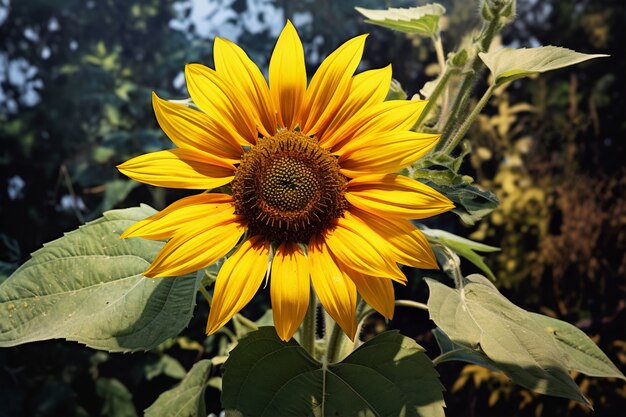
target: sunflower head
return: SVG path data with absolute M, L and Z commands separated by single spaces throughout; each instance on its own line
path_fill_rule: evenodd
M 214 47 L 215 70 L 193 63 L 184 72 L 194 108 L 152 97 L 158 123 L 177 147 L 136 157 L 118 167 L 121 172 L 139 181 L 156 186 L 205 190 L 175 202 L 162 211 L 130 227 L 122 237 L 140 237 L 168 241 L 145 273 L 149 277 L 181 275 L 203 268 L 232 252 L 217 276 L 207 328 L 209 334 L 217 330 L 250 301 L 263 282 L 269 267 L 272 307 L 276 329 L 282 340 L 289 340 L 302 322 L 308 306 L 311 283 L 322 305 L 352 339 L 356 330 L 355 310 L 358 291 L 365 300 L 388 319 L 393 315 L 394 297 L 392 281 L 405 282 L 398 263 L 420 268 L 438 267 L 427 240 L 409 220 L 425 218 L 452 209 L 450 200 L 422 183 L 396 173 L 428 152 L 440 136 L 410 131 L 426 103 L 422 101 L 384 100 L 392 78 L 390 66 L 354 74 L 363 52 L 365 36 L 352 38 L 327 57 L 307 84 L 303 47 L 295 29 L 289 21 L 280 35 L 269 64 L 269 83 L 243 50 L 230 41 L 217 38 Z M 223 193 L 209 191 L 219 187 L 229 190 Z

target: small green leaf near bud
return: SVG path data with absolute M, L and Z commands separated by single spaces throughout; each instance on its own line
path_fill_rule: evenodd
M 502 10 L 500 14 L 503 17 L 507 18 L 512 19 L 515 17 L 516 13 L 516 0 L 511 0 Z
M 502 17 L 507 18 L 511 18 L 515 16 L 516 12 L 516 0 L 483 0 L 480 7 L 481 15 L 485 21 L 490 21 Z
M 609 56 L 604 54 L 587 54 L 581 53 L 565 48 L 553 46 L 544 46 L 535 48 L 523 48 L 519 49 L 507 48 L 503 48 L 494 52 L 478 53 L 481 59 L 490 70 L 494 78 L 494 84 L 498 85 L 531 75 L 562 68 L 586 61 L 595 58 Z
M 468 58 L 468 54 L 466 50 L 465 49 L 461 49 L 461 50 L 457 52 L 452 55 L 450 61 L 453 66 L 460 68 L 464 67 L 466 63 Z
M 484 1 L 481 3 L 480 10 L 481 16 L 483 20 L 488 21 L 492 21 L 495 17 L 495 16 L 492 10 L 489 6 L 488 1 Z
M 392 79 L 391 82 L 386 98 L 386 100 L 405 100 L 407 97 L 407 95 L 399 81 Z

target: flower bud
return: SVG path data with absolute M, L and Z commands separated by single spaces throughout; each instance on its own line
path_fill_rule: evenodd
M 480 10 L 482 18 L 487 21 L 491 21 L 498 17 L 511 18 L 515 15 L 516 11 L 516 0 L 483 0 L 481 3 Z
M 468 58 L 468 54 L 466 50 L 465 49 L 461 49 L 461 50 L 453 54 L 451 54 L 450 61 L 451 65 L 458 68 L 462 68 L 464 67 L 466 63 Z

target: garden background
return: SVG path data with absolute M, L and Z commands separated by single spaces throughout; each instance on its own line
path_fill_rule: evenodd
M 379 8 L 415 6 L 416 1 L 246 0 L 0 0 L 0 283 L 42 245 L 113 208 L 131 207 L 143 202 L 159 209 L 186 193 L 141 185 L 122 176 L 114 166 L 136 155 L 169 147 L 170 143 L 158 127 L 152 111 L 150 94 L 153 90 L 165 98 L 185 98 L 183 71 L 185 63 L 198 62 L 212 66 L 212 40 L 217 35 L 236 41 L 264 71 L 284 20 L 291 19 L 304 42 L 309 75 L 338 44 L 360 33 L 370 32 L 361 70 L 393 64 L 394 76 L 411 97 L 434 75 L 435 52 L 428 40 L 365 24 L 353 7 Z M 626 4 L 621 0 L 518 0 L 518 19 L 504 30 L 501 45 L 518 46 L 558 45 L 586 53 L 607 53 L 612 57 L 541 75 L 537 80 L 520 79 L 495 96 L 469 133 L 475 150 L 461 169 L 481 186 L 496 192 L 500 207 L 481 223 L 463 228 L 452 214 L 438 217 L 432 225 L 503 249 L 486 257 L 501 292 L 519 306 L 573 323 L 593 338 L 622 371 L 626 368 L 626 45 Z M 137 416 L 162 393 L 177 383 L 199 358 L 210 357 L 221 336 L 204 337 L 207 303 L 199 301 L 191 325 L 177 338 L 148 353 L 122 354 L 98 352 L 75 343 L 53 340 L 0 350 L 0 416 Z M 590 411 L 565 399 L 540 396 L 512 384 L 503 376 L 473 365 L 445 363 L 438 367 L 444 385 L 448 416 L 552 415 L 582 416 Z M 619 415 L 626 407 L 626 383 L 616 380 L 577 376 L 576 380 L 601 416 Z M 442 0 L 447 9 L 442 40 L 447 50 L 455 49 L 461 36 L 478 24 L 478 6 L 464 0 Z M 388 327 L 416 339 L 433 356 L 437 351 L 426 312 L 398 308 Z M 408 288 L 397 287 L 398 297 L 426 300 L 426 287 L 417 272 L 411 270 Z M 269 291 L 261 291 L 242 313 L 255 321 L 269 306 Z M 207 409 L 219 414 L 219 389 L 209 388 L 206 393 Z M 367 336 L 383 331 L 385 323 L 379 316 L 366 325 Z M 463 264 L 464 272 L 472 272 L 471 264 Z

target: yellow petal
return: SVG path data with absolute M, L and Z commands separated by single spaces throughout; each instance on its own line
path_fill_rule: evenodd
M 312 78 L 311 82 L 306 91 L 303 110 L 301 115 L 303 135 L 313 135 L 325 128 L 336 113 L 337 109 L 346 98 L 350 90 L 352 76 L 360 61 L 363 51 L 366 35 L 361 35 L 346 42 L 324 60 Z
M 367 303 L 387 319 L 392 319 L 395 307 L 395 298 L 393 285 L 391 280 L 367 275 L 348 269 L 347 273 L 356 286 L 359 293 Z
M 178 147 L 185 148 L 197 149 L 213 155 L 230 163 L 238 163 L 243 153 L 242 147 L 232 135 L 223 126 L 204 114 L 180 104 L 173 103 L 161 99 L 153 92 L 152 100 L 154 110 L 158 123 L 166 134 Z
M 337 322 L 350 339 L 354 340 L 357 325 L 356 320 L 356 308 L 357 294 L 355 284 L 341 271 L 332 257 L 330 251 L 323 238 L 314 236 L 308 244 L 308 256 L 311 279 L 316 293 L 321 303 L 330 316 Z
M 160 187 L 192 189 L 212 189 L 229 183 L 234 177 L 235 167 L 209 154 L 184 148 L 174 149 L 144 154 L 125 162 L 117 167 L 123 174 L 137 181 Z
M 229 130 L 239 143 L 244 145 L 255 144 L 258 136 L 254 105 L 245 97 L 238 96 L 231 85 L 219 77 L 214 70 L 199 64 L 190 64 L 185 67 L 185 76 L 188 90 L 194 103 L 205 113 Z
M 299 116 L 305 95 L 307 78 L 306 74 L 305 59 L 302 44 L 294 27 L 288 20 L 278 39 L 269 64 L 269 73 L 270 93 L 275 107 L 278 111 L 277 118 L 280 126 L 292 129 L 299 123 Z
M 334 154 L 339 155 L 343 152 L 342 147 L 351 141 L 363 135 L 409 130 L 415 123 L 427 101 L 389 100 L 360 110 L 333 132 L 325 138 L 324 147 L 331 148 Z
M 417 268 L 428 269 L 437 269 L 438 265 L 434 254 L 431 247 L 426 238 L 420 230 L 409 221 L 402 219 L 390 219 L 376 216 L 353 207 L 349 209 L 350 213 L 365 223 L 382 238 L 392 255 L 393 259 L 402 264 Z
M 254 236 L 243 243 L 240 247 L 224 264 L 220 270 L 217 277 L 206 330 L 207 334 L 212 334 L 225 324 L 251 300 L 262 283 L 266 273 L 269 256 L 269 243 L 264 241 L 260 236 Z
M 386 66 L 388 67 L 366 71 L 354 76 L 348 97 L 338 110 L 336 115 L 330 123 L 328 128 L 318 135 L 320 146 L 325 146 L 327 142 L 327 138 L 332 138 L 334 132 L 342 126 L 352 117 L 359 112 L 383 101 L 385 98 L 389 89 L 392 74 L 391 65 Z
M 283 243 L 278 248 L 272 261 L 270 286 L 271 300 L 274 322 L 277 334 L 282 340 L 289 341 L 302 322 L 308 308 L 310 293 L 310 282 L 308 260 L 298 245 L 293 243 Z
M 349 177 L 354 177 L 362 175 L 392 173 L 410 165 L 428 153 L 437 142 L 441 135 L 419 133 L 410 131 L 400 131 L 398 132 L 376 133 L 365 134 L 347 143 L 342 149 L 342 154 L 338 161 L 341 167 L 341 173 Z
M 257 66 L 240 47 L 230 41 L 220 38 L 216 38 L 214 44 L 214 61 L 216 71 L 221 78 L 229 82 L 237 94 L 245 97 L 256 111 L 258 129 L 266 137 L 272 136 L 276 129 L 276 121 L 275 112 L 270 98 L 269 89 L 263 75 Z
M 162 240 L 171 238 L 180 229 L 191 225 L 195 226 L 200 223 L 204 223 L 204 219 L 228 211 L 233 215 L 234 209 L 231 196 L 224 194 L 205 193 L 184 198 L 175 202 L 156 214 L 136 223 L 125 231 L 121 236 L 122 238 L 133 237 L 141 237 L 154 240 Z
M 384 277 L 404 282 L 406 278 L 393 260 L 389 258 L 385 247 L 381 248 L 377 244 L 380 239 L 372 230 L 361 222 L 350 216 L 336 219 L 336 225 L 333 230 L 327 233 L 325 241 L 332 253 L 340 262 L 361 273 Z
M 235 246 L 246 229 L 245 223 L 240 216 L 236 216 L 226 210 L 220 214 L 212 216 L 196 224 L 192 224 L 178 230 L 158 254 L 149 268 L 144 275 L 150 277 L 178 276 L 193 272 L 212 264 L 224 256 Z
M 381 217 L 387 218 L 390 216 L 407 219 L 420 219 L 430 217 L 450 210 L 455 207 L 450 200 L 439 192 L 420 182 L 404 176 L 395 174 L 386 174 L 384 175 L 368 175 L 355 178 L 348 182 L 345 196 L 349 203 L 364 211 L 373 213 Z

